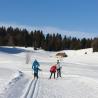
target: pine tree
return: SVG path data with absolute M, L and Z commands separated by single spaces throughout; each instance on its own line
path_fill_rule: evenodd
M 92 43 L 93 52 L 98 52 L 98 38 L 95 38 Z

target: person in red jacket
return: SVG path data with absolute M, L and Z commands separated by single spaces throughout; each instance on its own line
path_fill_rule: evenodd
M 52 74 L 54 74 L 54 78 L 55 80 L 55 76 L 56 70 L 57 70 L 56 65 L 52 65 L 54 66 L 51 66 L 50 71 L 51 75 L 50 73 L 50 80 L 52 76 Z

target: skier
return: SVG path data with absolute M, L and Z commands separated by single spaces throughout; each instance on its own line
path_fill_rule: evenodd
M 37 78 L 38 80 L 38 71 L 41 71 L 41 69 L 39 69 L 40 64 L 39 63 L 36 59 L 35 60 L 32 65 L 32 69 L 34 70 L 34 79 Z
M 53 73 L 54 75 L 54 79 L 55 79 L 56 67 L 56 65 L 52 65 L 54 66 L 51 66 L 50 71 L 51 75 L 50 73 L 50 80 L 52 76 Z
M 57 69 L 57 78 L 60 77 L 61 77 L 61 66 L 59 60 L 57 60 L 57 65 L 56 63 Z

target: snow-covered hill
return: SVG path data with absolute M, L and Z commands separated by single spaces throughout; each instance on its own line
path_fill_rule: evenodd
M 68 56 L 68 57 L 60 59 L 61 63 L 62 67 L 62 78 L 54 79 L 48 79 L 50 75 L 50 71 L 49 73 L 50 67 L 51 65 L 56 63 L 57 59 L 59 59 L 55 56 L 57 52 L 50 52 L 42 50 L 35 50 L 32 48 L 27 48 L 19 47 L 15 48 L 11 47 L 0 47 L 0 98 L 31 98 L 29 97 L 36 98 L 82 98 L 98 98 L 98 53 L 93 53 L 91 47 L 90 49 L 74 50 L 65 50 L 60 52 L 65 52 Z M 32 68 L 31 70 L 32 62 L 35 60 L 33 59 L 37 59 L 40 63 L 40 68 L 43 70 L 39 73 L 39 77 L 40 77 L 37 81 L 31 80 L 33 79 Z M 26 63 L 27 55 L 29 59 L 29 63 L 27 65 Z

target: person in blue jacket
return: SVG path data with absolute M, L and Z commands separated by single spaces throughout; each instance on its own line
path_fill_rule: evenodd
M 39 62 L 35 59 L 32 65 L 32 69 L 34 70 L 34 78 L 37 78 L 38 80 L 38 71 L 41 71 L 41 69 L 39 69 L 39 65 L 40 66 Z

